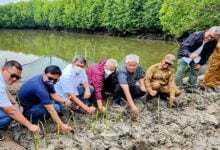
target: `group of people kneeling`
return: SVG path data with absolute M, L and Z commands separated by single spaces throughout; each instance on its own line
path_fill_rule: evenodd
M 140 112 L 133 99 L 144 96 L 147 92 L 147 99 L 161 94 L 167 98 L 171 104 L 175 103 L 176 99 L 181 93 L 178 87 L 183 88 L 182 79 L 187 66 L 191 68 L 189 83 L 187 87 L 187 91 L 193 91 L 192 88 L 196 88 L 196 82 L 198 71 L 202 65 L 204 65 L 214 50 L 217 44 L 217 39 L 220 32 L 219 28 L 211 28 L 210 30 L 197 32 L 190 35 L 182 44 L 178 54 L 176 79 L 174 75 L 174 64 L 176 60 L 175 56 L 171 54 L 166 55 L 158 64 L 153 65 L 147 69 L 145 74 L 139 63 L 139 56 L 134 54 L 130 54 L 125 57 L 125 65 L 119 68 L 116 60 L 111 58 L 100 62 L 91 66 L 86 69 L 87 61 L 85 57 L 79 55 L 74 57 L 71 63 L 66 66 L 62 71 L 58 66 L 54 65 L 46 67 L 44 73 L 33 77 L 25 82 L 19 89 L 15 98 L 7 91 L 7 86 L 12 84 L 21 78 L 22 66 L 16 61 L 7 61 L 1 69 L 0 78 L 0 128 L 7 128 L 13 118 L 34 133 L 40 133 L 40 128 L 36 124 L 41 121 L 50 117 L 57 123 L 64 132 L 73 131 L 72 127 L 64 123 L 60 118 L 62 111 L 65 107 L 70 107 L 72 111 L 94 113 L 97 109 L 102 112 L 107 111 L 102 102 L 106 91 L 112 94 L 112 103 L 113 107 L 119 107 L 126 101 L 134 114 L 139 115 Z M 18 102 L 22 106 L 22 110 L 18 105 Z M 0 140 L 4 138 L 0 135 Z

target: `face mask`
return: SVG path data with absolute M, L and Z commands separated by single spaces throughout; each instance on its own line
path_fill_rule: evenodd
M 113 73 L 111 70 L 105 69 L 105 79 Z
M 54 82 L 52 81 L 46 81 L 45 83 L 47 88 L 49 88 L 49 89 L 54 87 Z
M 83 70 L 84 72 L 84 69 L 80 67 L 76 66 L 74 66 L 74 71 L 76 74 L 80 74 Z

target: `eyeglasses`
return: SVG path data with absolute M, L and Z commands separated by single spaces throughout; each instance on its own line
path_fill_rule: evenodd
M 165 64 L 169 66 L 173 66 L 174 65 L 170 63 L 165 61 Z
M 59 79 L 55 79 L 51 77 L 47 76 L 48 77 L 48 81 L 53 81 L 55 83 L 59 81 Z
M 10 71 L 6 69 L 9 74 L 10 74 L 10 78 L 18 80 L 22 79 L 20 78 L 22 77 L 18 75 L 10 72 Z

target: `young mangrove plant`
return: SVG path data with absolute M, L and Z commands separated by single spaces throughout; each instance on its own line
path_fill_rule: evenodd
M 44 124 L 40 121 L 41 122 L 39 122 L 43 130 L 44 143 L 46 146 L 46 148 L 48 148 L 48 144 L 47 135 L 47 131 Z
M 157 111 L 157 122 L 160 123 L 160 118 L 161 120 L 160 116 L 161 118 L 160 111 L 160 95 L 157 100 L 157 108 L 158 106 Z
M 57 124 L 57 138 L 60 139 L 60 126 L 61 125 Z
M 99 114 L 99 110 L 97 110 L 96 113 L 96 115 L 94 123 L 94 124 L 92 129 L 93 133 L 96 128 L 97 123 Z

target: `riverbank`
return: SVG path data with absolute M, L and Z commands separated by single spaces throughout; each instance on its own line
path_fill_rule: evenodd
M 119 109 L 112 108 L 111 103 L 111 96 L 109 99 L 107 114 L 97 114 L 92 115 L 86 114 L 71 113 L 69 110 L 65 110 L 63 119 L 76 129 L 74 134 L 64 134 L 60 132 L 55 124 L 52 120 L 47 121 L 44 127 L 44 134 L 41 138 L 35 137 L 35 144 L 34 144 L 32 135 L 25 129 L 23 127 L 17 126 L 10 127 L 9 131 L 14 141 L 18 143 L 27 149 L 34 149 L 34 146 L 44 150 L 65 149 L 96 149 L 101 150 L 108 149 L 112 150 L 127 149 L 131 150 L 135 149 L 142 150 L 157 150 L 161 149 L 182 150 L 187 150 L 191 149 L 196 150 L 205 150 L 210 149 L 217 150 L 220 146 L 220 98 L 220 93 L 210 92 L 212 93 L 204 93 L 200 92 L 199 94 L 191 94 L 183 93 L 178 99 L 178 106 L 174 108 L 170 108 L 168 102 L 165 100 L 158 99 L 146 100 L 144 97 L 135 101 L 141 111 L 141 114 L 138 118 L 132 115 L 127 104 Z
M 109 32 L 104 30 L 102 31 L 83 30 L 78 30 L 56 29 L 50 29 L 32 28 L 23 29 L 19 28 L 8 28 L 4 29 L 0 29 L 1 30 L 25 30 L 23 31 L 30 30 L 37 31 L 54 32 L 58 32 L 63 33 L 61 32 L 78 33 L 94 35 L 101 35 L 105 36 L 120 37 L 136 39 L 151 40 L 173 41 L 175 42 L 177 40 L 174 36 L 161 32 L 155 33 L 144 32 L 139 34 L 124 33 L 120 32 Z M 177 41 L 180 41 L 185 38 L 188 34 L 186 32 L 184 35 L 177 39 L 179 40 Z

